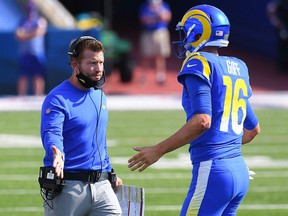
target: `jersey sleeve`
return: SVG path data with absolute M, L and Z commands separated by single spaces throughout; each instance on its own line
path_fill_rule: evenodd
M 179 74 L 178 75 L 178 82 L 182 84 L 183 86 L 184 82 L 183 77 L 189 74 L 194 75 L 199 77 L 206 82 L 211 88 L 211 82 L 210 78 L 211 72 L 210 66 L 206 58 L 202 56 L 198 53 L 188 56 L 183 63 Z
M 189 95 L 191 111 L 191 116 L 195 115 L 196 114 L 206 114 L 212 116 L 211 94 L 211 91 L 209 85 L 204 81 L 197 76 L 193 75 L 186 75 L 182 78 L 186 81 L 184 81 L 184 85 Z
M 51 148 L 53 145 L 57 147 L 62 153 L 64 156 L 63 141 L 63 136 L 62 136 L 64 120 L 65 116 L 64 111 L 63 113 L 64 108 L 60 101 L 57 98 L 53 97 L 47 97 L 44 102 L 42 106 L 41 117 L 41 137 L 43 145 L 44 148 L 46 153 L 46 157 L 44 158 L 48 159 L 48 161 L 44 161 L 44 166 L 48 166 L 49 163 L 53 163 L 53 151 Z
M 257 126 L 258 122 L 258 119 L 249 101 L 248 100 L 247 107 L 247 112 L 246 117 L 244 121 L 244 128 L 248 130 L 252 130 L 253 129 Z

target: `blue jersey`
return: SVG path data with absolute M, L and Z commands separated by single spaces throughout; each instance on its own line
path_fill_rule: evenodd
M 149 23 L 142 23 L 143 29 L 147 31 L 152 31 L 163 28 L 167 28 L 168 27 L 168 23 L 167 22 L 160 19 L 158 14 L 162 12 L 163 11 L 169 11 L 170 13 L 170 8 L 168 4 L 164 2 L 159 6 L 160 7 L 156 9 L 149 6 L 149 3 L 143 3 L 140 7 L 139 15 L 141 19 L 141 17 L 143 17 L 150 18 L 148 19 L 153 20 L 153 23 L 152 21 L 148 24 Z
M 180 72 L 178 76 L 178 81 L 184 85 L 185 75 L 191 75 L 195 76 L 203 82 L 209 87 L 209 92 L 211 99 L 209 106 L 211 106 L 211 113 L 203 113 L 211 115 L 211 126 L 209 130 L 196 139 L 191 142 L 189 148 L 191 160 L 194 163 L 205 161 L 217 158 L 230 158 L 240 156 L 242 143 L 243 127 L 247 129 L 252 129 L 257 126 L 258 120 L 252 109 L 248 99 L 252 96 L 252 90 L 249 81 L 249 76 L 246 64 L 238 58 L 232 57 L 220 56 L 205 52 L 191 53 L 184 61 Z M 193 117 L 195 108 L 191 102 L 187 88 L 183 87 L 182 104 L 187 116 L 187 121 Z
M 40 35 L 42 36 L 37 36 L 31 39 L 23 41 L 20 42 L 20 48 L 19 52 L 23 55 L 23 54 L 27 55 L 27 54 L 35 56 L 40 58 L 44 58 L 45 54 L 45 35 Z M 31 18 L 23 20 L 23 21 L 20 26 L 21 28 L 26 29 L 24 30 L 28 32 L 32 32 L 34 31 L 38 28 L 39 22 L 39 20 L 42 18 L 39 16 L 35 16 Z
M 64 170 L 68 171 L 87 170 L 102 170 L 104 172 L 111 170 L 110 160 L 108 156 L 106 140 L 106 130 L 108 122 L 108 113 L 106 107 L 106 98 L 104 94 L 101 90 L 96 90 L 92 89 L 86 90 L 80 90 L 74 86 L 67 80 L 66 80 L 50 92 L 45 99 L 42 106 L 41 121 L 41 136 L 43 145 L 45 149 L 44 166 L 53 166 L 53 152 L 50 146 L 54 145 L 65 155 L 64 166 Z

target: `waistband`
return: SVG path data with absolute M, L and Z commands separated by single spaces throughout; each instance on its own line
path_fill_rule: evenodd
M 64 180 L 74 180 L 81 181 L 87 183 L 95 183 L 99 181 L 107 180 L 109 178 L 109 174 L 108 172 L 92 171 L 79 171 L 75 172 L 69 171 L 64 171 Z

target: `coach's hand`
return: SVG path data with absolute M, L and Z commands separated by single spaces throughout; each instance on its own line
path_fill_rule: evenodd
M 64 175 L 63 171 L 64 165 L 63 157 L 61 151 L 55 146 L 50 147 L 52 148 L 54 156 L 53 165 L 53 167 L 55 167 L 56 176 L 60 177 L 61 179 L 65 176 Z
M 139 172 L 141 172 L 154 163 L 159 160 L 162 155 L 159 152 L 157 148 L 157 146 L 150 146 L 146 147 L 133 147 L 134 150 L 138 152 L 138 154 L 137 154 L 128 160 L 128 169 L 129 167 L 131 171 L 137 170 L 138 168 Z
M 117 177 L 116 184 L 116 188 L 114 190 L 116 194 L 117 191 L 119 186 L 123 184 L 123 182 L 121 178 Z

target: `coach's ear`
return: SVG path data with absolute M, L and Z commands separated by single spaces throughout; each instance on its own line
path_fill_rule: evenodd
M 75 59 L 72 59 L 71 63 L 70 61 L 70 64 L 73 69 L 74 70 L 77 66 L 77 61 Z

